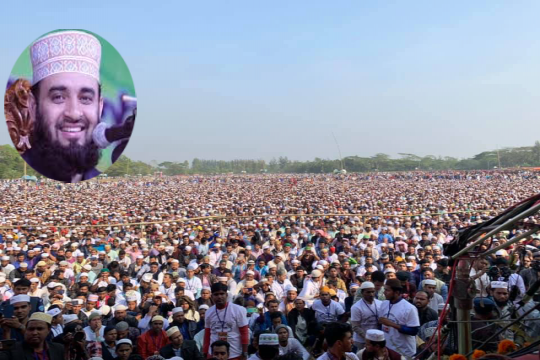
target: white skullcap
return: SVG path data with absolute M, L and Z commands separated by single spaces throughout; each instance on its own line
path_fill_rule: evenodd
M 319 270 L 314 270 L 311 272 L 311 276 L 314 277 L 318 278 L 318 277 L 322 276 L 322 272 Z
M 148 274 L 148 273 L 144 275 L 143 274 L 142 281 L 147 282 L 151 282 L 152 278 L 152 274 Z
M 265 345 L 278 346 L 279 344 L 279 339 L 277 334 L 261 334 L 259 338 L 259 345 Z
M 35 41 L 30 48 L 30 55 L 33 71 L 33 83 L 34 85 L 46 77 L 59 73 L 77 73 L 86 75 L 93 78 L 100 84 L 101 45 L 98 39 L 94 36 L 85 32 L 69 30 L 51 33 Z
M 396 273 L 395 269 L 393 268 L 389 268 L 384 270 L 384 274 L 391 273 Z
M 55 309 L 47 310 L 49 311 L 45 312 L 53 317 L 57 316 L 58 315 L 62 312 L 59 308 L 53 308 Z
M 179 328 L 176 326 L 169 328 L 166 332 L 167 336 L 170 337 L 177 332 L 180 332 Z
M 365 337 L 367 340 L 379 342 L 385 341 L 385 336 L 383 331 L 375 329 L 369 329 L 366 331 L 366 335 Z
M 125 344 L 127 344 L 131 346 L 132 348 L 133 346 L 133 345 L 130 339 L 121 339 L 116 342 L 116 347 L 117 349 L 120 345 Z
M 198 309 L 201 310 L 203 309 L 208 310 L 209 308 L 209 306 L 205 304 L 201 304 L 203 305 L 200 305 Z
M 78 320 L 78 318 L 76 314 L 70 314 L 66 315 L 63 315 L 64 325 L 66 325 L 71 322 Z
M 198 265 L 193 263 L 190 263 L 187 268 L 187 270 L 196 270 L 198 267 Z
M 17 303 L 24 302 L 30 302 L 30 296 L 28 295 L 20 294 L 22 295 L 17 295 L 10 298 L 10 304 L 13 305 Z
M 375 288 L 375 287 L 374 283 L 367 281 L 365 282 L 363 282 L 360 287 L 360 290 Z
M 428 279 L 424 280 L 424 285 L 428 285 L 435 286 L 437 285 L 436 281 L 432 279 Z
M 499 281 L 492 281 L 490 285 L 491 289 L 496 289 L 500 288 L 503 289 L 508 289 L 508 284 L 507 282 Z
M 173 307 L 172 314 L 174 315 L 178 313 L 182 313 L 184 312 L 182 307 L 175 307 L 174 309 Z

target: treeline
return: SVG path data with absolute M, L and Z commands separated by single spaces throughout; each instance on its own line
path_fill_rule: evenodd
M 206 160 L 195 158 L 191 163 L 187 161 L 179 162 L 167 161 L 159 163 L 153 160 L 150 164 L 140 161 L 134 161 L 123 155 L 107 171 L 107 176 L 142 175 L 147 175 L 158 173 L 165 175 L 202 174 L 247 173 L 252 174 L 265 172 L 272 173 L 329 173 L 343 168 L 349 172 L 398 171 L 408 171 L 421 170 L 426 171 L 449 170 L 485 170 L 497 168 L 530 167 L 540 167 L 540 144 L 538 140 L 533 146 L 514 148 L 505 148 L 498 151 L 485 151 L 470 158 L 462 159 L 451 157 L 421 156 L 403 153 L 397 158 L 393 158 L 386 154 L 380 153 L 370 157 L 350 156 L 341 159 L 324 159 L 316 158 L 312 161 L 296 161 L 283 157 L 275 158 L 268 162 L 261 160 Z M 5 179 L 21 177 L 24 173 L 24 162 L 15 149 L 9 145 L 2 145 L 0 149 L 0 178 Z M 27 175 L 38 175 L 31 168 L 27 166 Z

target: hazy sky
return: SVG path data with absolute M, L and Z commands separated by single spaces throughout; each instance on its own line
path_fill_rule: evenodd
M 27 1 L 15 5 L 14 1 L 3 2 L 0 26 L 0 83 L 6 83 L 13 64 L 26 46 L 43 33 L 60 28 L 83 28 L 99 34 L 116 47 L 128 65 L 135 83 L 139 104 L 136 128 L 125 154 L 134 159 L 146 161 L 253 158 L 269 160 L 273 157 L 286 156 L 292 159 L 337 158 L 338 152 L 331 132 L 337 137 L 343 155 L 369 156 L 382 152 L 394 156 L 400 153 L 464 157 L 499 147 L 531 145 L 540 138 L 540 29 L 538 1 L 277 1 L 85 1 Z M 10 143 L 6 126 L 1 126 L 0 144 Z M 106 3 L 106 8 L 96 5 Z

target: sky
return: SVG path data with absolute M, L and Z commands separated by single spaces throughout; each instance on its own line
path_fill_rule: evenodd
M 334 135 L 343 156 L 372 156 L 379 152 L 396 157 L 400 153 L 442 156 L 466 157 L 497 148 L 531 145 L 540 138 L 540 50 L 538 17 L 540 1 L 460 1 L 444 2 L 422 1 L 273 1 L 108 1 L 105 8 L 100 1 L 28 1 L 3 3 L 0 27 L 0 82 L 5 84 L 18 57 L 29 44 L 44 33 L 60 28 L 89 30 L 102 36 L 120 52 L 131 71 L 138 99 L 138 115 L 135 130 L 124 154 L 133 159 L 145 161 L 180 161 L 198 159 L 270 159 L 282 156 L 297 160 L 312 160 L 316 157 L 334 159 L 339 157 Z M 0 127 L 0 144 L 11 143 L 6 127 Z

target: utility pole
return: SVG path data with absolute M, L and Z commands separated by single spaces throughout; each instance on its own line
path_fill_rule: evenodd
M 497 146 L 497 152 L 498 164 L 498 168 L 501 169 L 500 155 L 498 145 Z
M 334 139 L 337 146 L 340 159 L 341 166 L 341 170 L 343 170 L 343 168 L 344 170 L 342 157 L 339 145 L 335 136 L 333 132 L 332 131 L 332 135 Z

